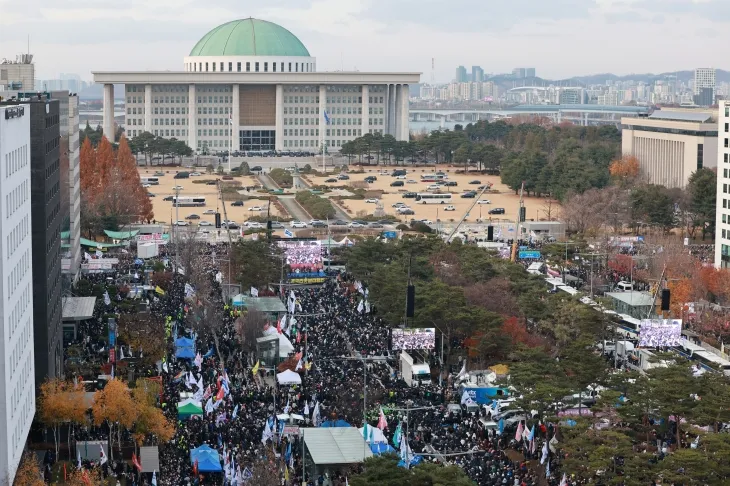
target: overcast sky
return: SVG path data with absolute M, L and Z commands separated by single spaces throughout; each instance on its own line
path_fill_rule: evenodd
M 182 70 L 183 58 L 207 31 L 227 21 L 251 16 L 278 23 L 298 36 L 317 60 L 318 70 L 413 71 L 423 72 L 423 82 L 431 79 L 431 58 L 435 58 L 435 81 L 451 81 L 456 65 L 481 65 L 487 73 L 507 72 L 518 66 L 536 67 L 538 76 L 554 79 L 580 75 L 610 72 L 617 74 L 672 71 L 702 67 L 725 68 L 725 46 L 730 45 L 730 0 L 279 0 L 252 1 L 226 0 L 189 1 L 185 0 L 23 0 L 0 0 L 0 57 L 12 58 L 27 49 L 27 38 L 30 34 L 30 50 L 35 56 L 37 78 L 56 78 L 60 72 L 77 73 L 90 81 L 92 70 Z

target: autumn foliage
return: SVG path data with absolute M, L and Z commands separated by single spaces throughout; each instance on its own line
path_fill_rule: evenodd
M 80 181 L 84 226 L 92 232 L 105 228 L 107 222 L 112 221 L 119 225 L 139 221 L 150 221 L 153 217 L 152 205 L 141 183 L 135 158 L 130 149 L 125 137 L 121 138 L 117 149 L 104 137 L 95 149 L 87 137 L 80 150 Z
M 44 486 L 45 484 L 40 467 L 40 463 L 32 452 L 26 452 L 23 455 L 15 475 L 13 483 L 14 486 Z
M 84 389 L 82 385 L 76 385 L 72 382 L 58 379 L 50 379 L 43 383 L 40 388 L 37 419 L 46 426 L 53 429 L 56 452 L 58 454 L 60 434 L 58 429 L 65 423 L 83 424 L 86 420 L 86 408 L 84 402 Z
M 609 165 L 609 174 L 623 183 L 629 182 L 636 179 L 640 172 L 640 166 L 639 161 L 636 157 L 626 155 L 613 161 Z

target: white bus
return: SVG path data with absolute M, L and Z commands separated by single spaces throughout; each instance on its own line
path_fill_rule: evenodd
M 159 185 L 159 178 L 157 177 L 145 177 L 141 178 L 141 184 Z
M 199 196 L 173 196 L 172 199 L 173 207 L 189 207 L 204 206 L 206 205 L 206 201 L 205 197 Z
M 416 196 L 416 201 L 425 204 L 443 204 L 450 203 L 452 199 L 452 193 L 418 193 Z
M 423 174 L 425 175 L 421 175 L 421 182 L 432 182 L 445 181 L 448 177 L 444 174 Z

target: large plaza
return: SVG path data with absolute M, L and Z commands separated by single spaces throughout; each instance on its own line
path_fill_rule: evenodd
M 317 152 L 323 144 L 331 152 L 337 152 L 343 144 L 367 133 L 391 134 L 398 140 L 409 140 L 409 85 L 420 82 L 420 73 L 349 72 L 317 72 L 316 60 L 298 38 L 285 28 L 270 22 L 249 18 L 221 24 L 203 36 L 183 61 L 183 71 L 94 72 L 94 82 L 104 85 L 103 129 L 105 134 L 114 133 L 114 85 L 124 85 L 126 114 L 123 128 L 129 138 L 146 131 L 158 136 L 183 140 L 196 152 L 298 150 Z

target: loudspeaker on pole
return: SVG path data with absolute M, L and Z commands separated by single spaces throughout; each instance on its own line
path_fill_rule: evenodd
M 407 292 L 406 313 L 406 317 L 410 318 L 414 317 L 415 305 L 415 286 L 411 284 L 412 285 L 408 285 Z

